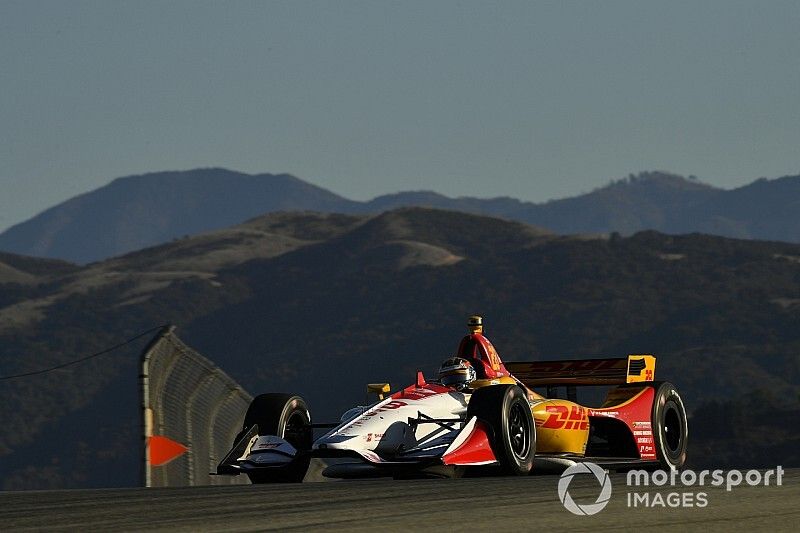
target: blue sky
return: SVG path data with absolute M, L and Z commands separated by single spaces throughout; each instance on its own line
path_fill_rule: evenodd
M 431 189 L 450 195 L 511 196 L 536 202 L 585 192 L 635 171 L 661 169 L 698 177 L 721 187 L 734 187 L 758 178 L 800 173 L 800 2 L 673 1 L 499 2 L 390 2 L 16 1 L 0 0 L 0 230 L 64 199 L 98 187 L 119 176 L 161 170 L 219 166 L 247 172 L 288 172 L 345 196 L 361 199 L 401 190 Z

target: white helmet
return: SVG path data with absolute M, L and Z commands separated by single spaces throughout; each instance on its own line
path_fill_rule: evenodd
M 444 361 L 441 366 L 439 372 L 439 379 L 442 385 L 454 387 L 457 390 L 461 390 L 469 386 L 477 377 L 475 370 L 469 361 L 465 359 L 457 357 L 453 357 Z

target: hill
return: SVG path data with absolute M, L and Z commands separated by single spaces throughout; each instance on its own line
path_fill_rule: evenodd
M 666 172 L 647 172 L 619 180 L 584 195 L 537 204 L 510 198 L 452 198 L 430 191 L 403 192 L 379 197 L 367 202 L 354 202 L 289 175 L 249 175 L 222 169 L 200 169 L 183 172 L 164 172 L 116 179 L 106 186 L 64 202 L 0 234 L 0 250 L 25 255 L 55 258 L 83 264 L 236 224 L 268 212 L 308 210 L 352 214 L 372 214 L 409 206 L 438 208 L 506 218 L 547 228 L 561 234 L 602 234 L 616 232 L 626 236 L 645 229 L 674 234 L 698 232 L 738 238 L 800 242 L 800 175 L 772 180 L 760 179 L 749 185 L 732 190 L 724 190 Z
M 214 168 L 180 172 L 163 172 L 120 178 L 101 188 L 65 201 L 20 224 L 13 226 L 0 235 L 0 249 L 19 254 L 63 259 L 74 263 L 87 263 L 170 241 L 174 239 L 230 226 L 267 212 L 297 210 L 336 211 L 350 211 L 352 202 L 287 174 L 273 175 L 269 174 L 251 175 Z
M 796 413 L 800 386 L 800 335 L 796 326 L 800 309 L 800 245 L 730 239 L 697 234 L 673 236 L 652 232 L 606 238 L 564 237 L 514 221 L 433 209 L 403 208 L 376 215 L 281 213 L 257 218 L 239 226 L 188 238 L 83 267 L 58 264 L 59 271 L 35 259 L 4 256 L 2 262 L 33 278 L 0 283 L 0 376 L 29 372 L 88 355 L 162 323 L 176 323 L 183 340 L 209 357 L 251 392 L 292 391 L 308 398 L 316 420 L 330 420 L 347 407 L 364 401 L 364 383 L 386 380 L 397 386 L 410 381 L 418 368 L 430 374 L 454 351 L 469 313 L 485 314 L 488 334 L 505 360 L 610 356 L 651 352 L 658 355 L 657 377 L 675 382 L 692 414 L 705 422 L 718 404 L 736 414 L 741 398 L 765 398 L 760 408 Z M 0 473 L 6 488 L 132 485 L 138 482 L 138 440 L 137 357 L 142 342 L 52 373 L 1 381 Z M 800 464 L 800 456 L 772 443 L 760 445 L 757 436 L 698 433 L 691 445 L 695 464 L 721 464 L 713 446 L 725 443 L 725 464 Z

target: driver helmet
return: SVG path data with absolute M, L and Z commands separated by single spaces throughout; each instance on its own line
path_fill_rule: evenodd
M 461 390 L 469 386 L 477 377 L 475 370 L 469 361 L 465 359 L 457 357 L 446 359 L 442 364 L 439 371 L 439 379 L 442 385 L 446 386 L 453 387 L 457 390 Z

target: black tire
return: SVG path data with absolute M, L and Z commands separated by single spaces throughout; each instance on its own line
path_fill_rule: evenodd
M 260 395 L 253 399 L 245 415 L 242 432 L 237 437 L 237 441 L 253 424 L 258 424 L 258 435 L 274 435 L 284 439 L 299 451 L 310 451 L 313 441 L 310 412 L 304 400 L 299 396 L 280 393 L 268 393 Z M 265 483 L 296 482 L 302 481 L 309 467 L 310 459 L 309 454 L 303 454 L 288 465 L 267 470 L 249 473 L 248 475 L 252 483 L 257 484 Z
M 528 475 L 532 469 L 536 446 L 536 433 L 529 402 L 524 391 L 516 385 L 491 385 L 476 390 L 470 398 L 467 411 L 468 420 L 474 415 L 492 429 L 491 443 L 492 449 L 504 473 L 516 475 Z
M 686 412 L 681 398 L 674 386 L 668 382 L 655 382 L 653 385 L 655 392 L 653 404 L 651 422 L 654 442 L 658 459 L 665 470 L 679 469 L 686 463 L 688 444 L 688 428 Z

